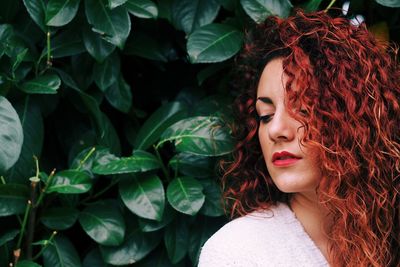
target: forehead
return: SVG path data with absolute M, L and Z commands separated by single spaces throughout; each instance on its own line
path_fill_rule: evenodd
M 263 70 L 258 84 L 257 93 L 257 98 L 260 97 L 271 96 L 279 94 L 283 94 L 284 89 L 284 85 L 286 81 L 286 79 L 283 71 L 282 60 L 281 58 L 276 58 L 267 63 Z

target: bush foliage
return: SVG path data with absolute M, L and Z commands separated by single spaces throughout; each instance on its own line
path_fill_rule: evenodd
M 261 21 L 271 14 L 287 17 L 296 6 L 310 11 L 342 6 L 343 1 L 234 0 L 65 0 L 2 0 L 0 4 L 0 138 L 0 266 L 87 266 L 196 266 L 201 245 L 226 221 L 220 199 L 216 163 L 222 157 L 228 157 L 234 145 L 229 126 L 231 118 L 229 106 L 235 93 L 229 90 L 230 71 L 234 55 L 241 49 L 244 27 Z M 399 1 L 386 0 L 364 1 L 357 0 L 350 3 L 349 18 L 363 13 L 372 31 L 382 38 L 398 41 L 399 19 Z M 340 10 L 328 11 L 340 14 Z

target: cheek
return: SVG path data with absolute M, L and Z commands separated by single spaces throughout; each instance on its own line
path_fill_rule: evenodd
M 258 135 L 259 141 L 264 158 L 266 157 L 266 153 L 268 149 L 269 145 L 269 141 L 266 129 L 263 129 L 261 126 L 258 131 Z

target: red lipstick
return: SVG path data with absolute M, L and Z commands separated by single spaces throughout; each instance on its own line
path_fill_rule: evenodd
M 282 167 L 289 166 L 294 164 L 302 158 L 300 157 L 299 157 L 286 151 L 281 151 L 283 152 L 277 152 L 272 155 L 272 162 L 275 166 Z

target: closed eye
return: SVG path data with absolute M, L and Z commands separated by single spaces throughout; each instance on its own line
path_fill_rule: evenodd
M 270 114 L 266 115 L 258 116 L 258 121 L 262 123 L 267 123 L 273 118 L 271 117 L 275 114 Z

